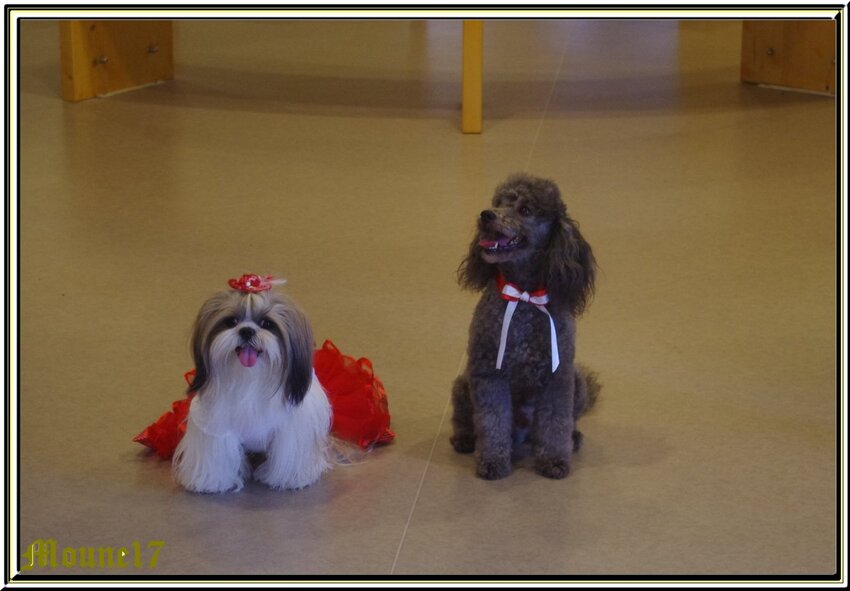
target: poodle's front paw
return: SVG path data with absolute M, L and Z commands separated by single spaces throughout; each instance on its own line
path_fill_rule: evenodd
M 554 479 L 564 479 L 570 472 L 570 464 L 568 458 L 539 458 L 536 463 L 536 471 L 543 476 Z
M 472 453 L 475 449 L 475 436 L 471 434 L 455 434 L 450 437 L 450 441 L 454 449 L 458 453 L 465 454 Z
M 495 459 L 491 460 L 479 459 L 477 467 L 477 475 L 482 478 L 488 480 L 496 480 L 504 478 L 510 475 L 512 470 L 510 460 Z

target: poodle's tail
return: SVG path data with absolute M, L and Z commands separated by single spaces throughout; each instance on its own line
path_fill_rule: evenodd
M 580 417 L 591 409 L 595 405 L 602 387 L 598 379 L 598 374 L 588 369 L 586 366 L 578 365 L 575 377 L 576 385 L 574 410 L 576 418 Z

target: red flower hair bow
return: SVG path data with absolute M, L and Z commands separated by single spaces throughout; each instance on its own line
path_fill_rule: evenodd
M 231 288 L 247 293 L 256 293 L 272 289 L 275 283 L 273 276 L 268 276 L 262 277 L 255 274 L 244 274 L 238 279 L 231 279 L 227 282 Z

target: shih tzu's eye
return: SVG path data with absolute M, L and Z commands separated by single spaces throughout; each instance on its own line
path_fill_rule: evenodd
M 275 327 L 274 323 L 270 320 L 266 318 L 263 318 L 259 323 L 260 328 L 266 330 L 273 330 Z
M 522 216 L 527 217 L 532 215 L 532 211 L 531 210 L 528 206 L 524 205 L 522 205 L 518 210 L 518 211 Z
M 222 325 L 228 328 L 235 328 L 239 323 L 239 319 L 234 316 L 233 316 L 225 318 L 222 322 Z

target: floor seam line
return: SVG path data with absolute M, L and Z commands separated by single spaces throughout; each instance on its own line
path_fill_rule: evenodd
M 417 506 L 420 495 L 440 436 L 451 401 L 451 394 L 449 397 L 444 408 L 426 463 L 405 524 L 389 574 L 393 576 L 406 539 L 407 533 Z M 463 365 L 466 356 L 464 352 L 461 358 L 456 375 L 460 375 L 460 369 Z
M 531 162 L 543 124 L 548 114 L 550 105 L 565 61 L 567 50 L 567 43 L 565 40 L 561 55 L 561 59 L 548 96 L 541 117 L 534 135 L 529 153 L 524 170 L 524 172 L 528 173 Z

